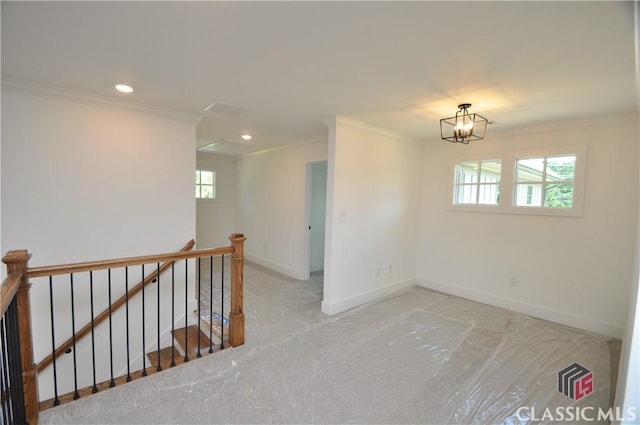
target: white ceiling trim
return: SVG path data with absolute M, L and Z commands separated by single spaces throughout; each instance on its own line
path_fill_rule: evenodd
M 314 138 L 306 139 L 302 141 L 298 142 L 291 143 L 284 145 L 273 146 L 267 147 L 261 150 L 244 154 L 240 156 L 254 156 L 266 154 L 281 150 L 293 148 L 297 148 L 318 143 L 328 143 L 328 139 L 325 137 L 316 137 Z
M 411 138 L 397 134 L 392 131 L 350 118 L 343 116 L 336 116 L 335 119 L 328 119 L 323 121 L 324 124 L 331 128 L 333 126 L 337 123 L 341 123 L 373 132 L 405 142 L 413 144 L 418 144 L 422 145 L 424 142 Z
M 66 89 L 20 80 L 3 78 L 1 83 L 3 91 L 11 91 L 49 98 L 70 100 L 78 103 L 109 108 L 124 111 L 148 114 L 168 119 L 190 122 L 194 124 L 198 123 L 203 117 L 195 114 L 190 114 L 165 108 L 133 102 L 120 100 L 94 94 Z

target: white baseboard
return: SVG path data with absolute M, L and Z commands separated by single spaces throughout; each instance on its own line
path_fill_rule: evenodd
M 245 252 L 244 256 L 247 260 L 281 273 L 298 280 L 304 280 L 308 279 L 308 276 L 296 270 L 287 267 L 269 260 L 265 259 L 249 254 Z
M 553 322 L 612 337 L 617 338 L 622 338 L 623 334 L 623 327 L 621 326 L 592 319 L 575 315 L 569 313 L 498 296 L 491 294 L 442 282 L 421 278 L 417 278 L 417 284 L 418 286 L 453 295 L 463 298 L 491 305 Z
M 334 302 L 328 302 L 323 300 L 321 304 L 321 311 L 328 315 L 333 315 L 375 300 L 388 296 L 401 290 L 416 286 L 416 280 L 414 279 L 407 280 L 387 285 L 376 289 Z

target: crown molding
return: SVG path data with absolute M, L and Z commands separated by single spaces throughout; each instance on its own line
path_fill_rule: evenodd
M 103 107 L 122 111 L 148 114 L 174 120 L 184 121 L 196 124 L 203 117 L 199 115 L 186 113 L 156 106 L 111 98 L 90 93 L 65 89 L 27 81 L 6 78 L 2 78 L 1 85 L 3 91 L 10 91 L 42 97 L 56 99 L 63 99 L 87 105 Z
M 565 118 L 552 121 L 532 123 L 500 129 L 492 129 L 493 140 L 499 140 L 503 138 L 554 131 L 575 129 L 581 131 L 594 126 L 598 127 L 604 124 L 612 124 L 619 121 L 626 122 L 635 122 L 640 124 L 640 120 L 637 111 L 632 111 L 625 110 L 621 111 L 611 111 L 598 115 L 591 115 L 576 117 Z M 487 135 L 484 140 L 491 140 Z
M 318 143 L 327 143 L 327 139 L 323 136 L 319 136 L 303 140 L 299 142 L 289 143 L 284 145 L 276 146 L 265 146 L 264 149 L 258 150 L 249 153 L 238 155 L 241 156 L 255 156 L 270 153 L 281 150 L 301 147 Z
M 422 144 L 420 141 L 400 135 L 389 130 L 382 128 L 350 118 L 342 116 L 337 116 L 323 120 L 323 122 L 326 126 L 331 128 L 339 123 L 373 132 L 405 142 L 413 144 Z

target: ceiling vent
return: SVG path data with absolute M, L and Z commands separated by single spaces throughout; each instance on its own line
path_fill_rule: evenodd
M 208 112 L 221 115 L 232 116 L 238 116 L 248 111 L 247 109 L 237 106 L 221 102 L 216 102 L 203 109 Z

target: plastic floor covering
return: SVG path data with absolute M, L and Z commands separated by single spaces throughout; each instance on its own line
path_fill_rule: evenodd
M 596 411 L 609 409 L 611 384 L 609 338 L 558 325 L 501 309 L 416 287 L 332 317 L 321 314 L 322 277 L 313 276 L 310 282 L 297 281 L 248 263 L 245 268 L 246 345 L 218 353 L 74 402 L 41 412 L 40 424 L 204 424 L 223 423 L 268 424 L 345 424 L 521 424 L 558 423 L 558 411 L 565 416 L 586 414 L 592 424 L 608 424 L 607 418 L 598 420 Z M 576 363 L 581 367 L 563 381 L 559 372 Z

